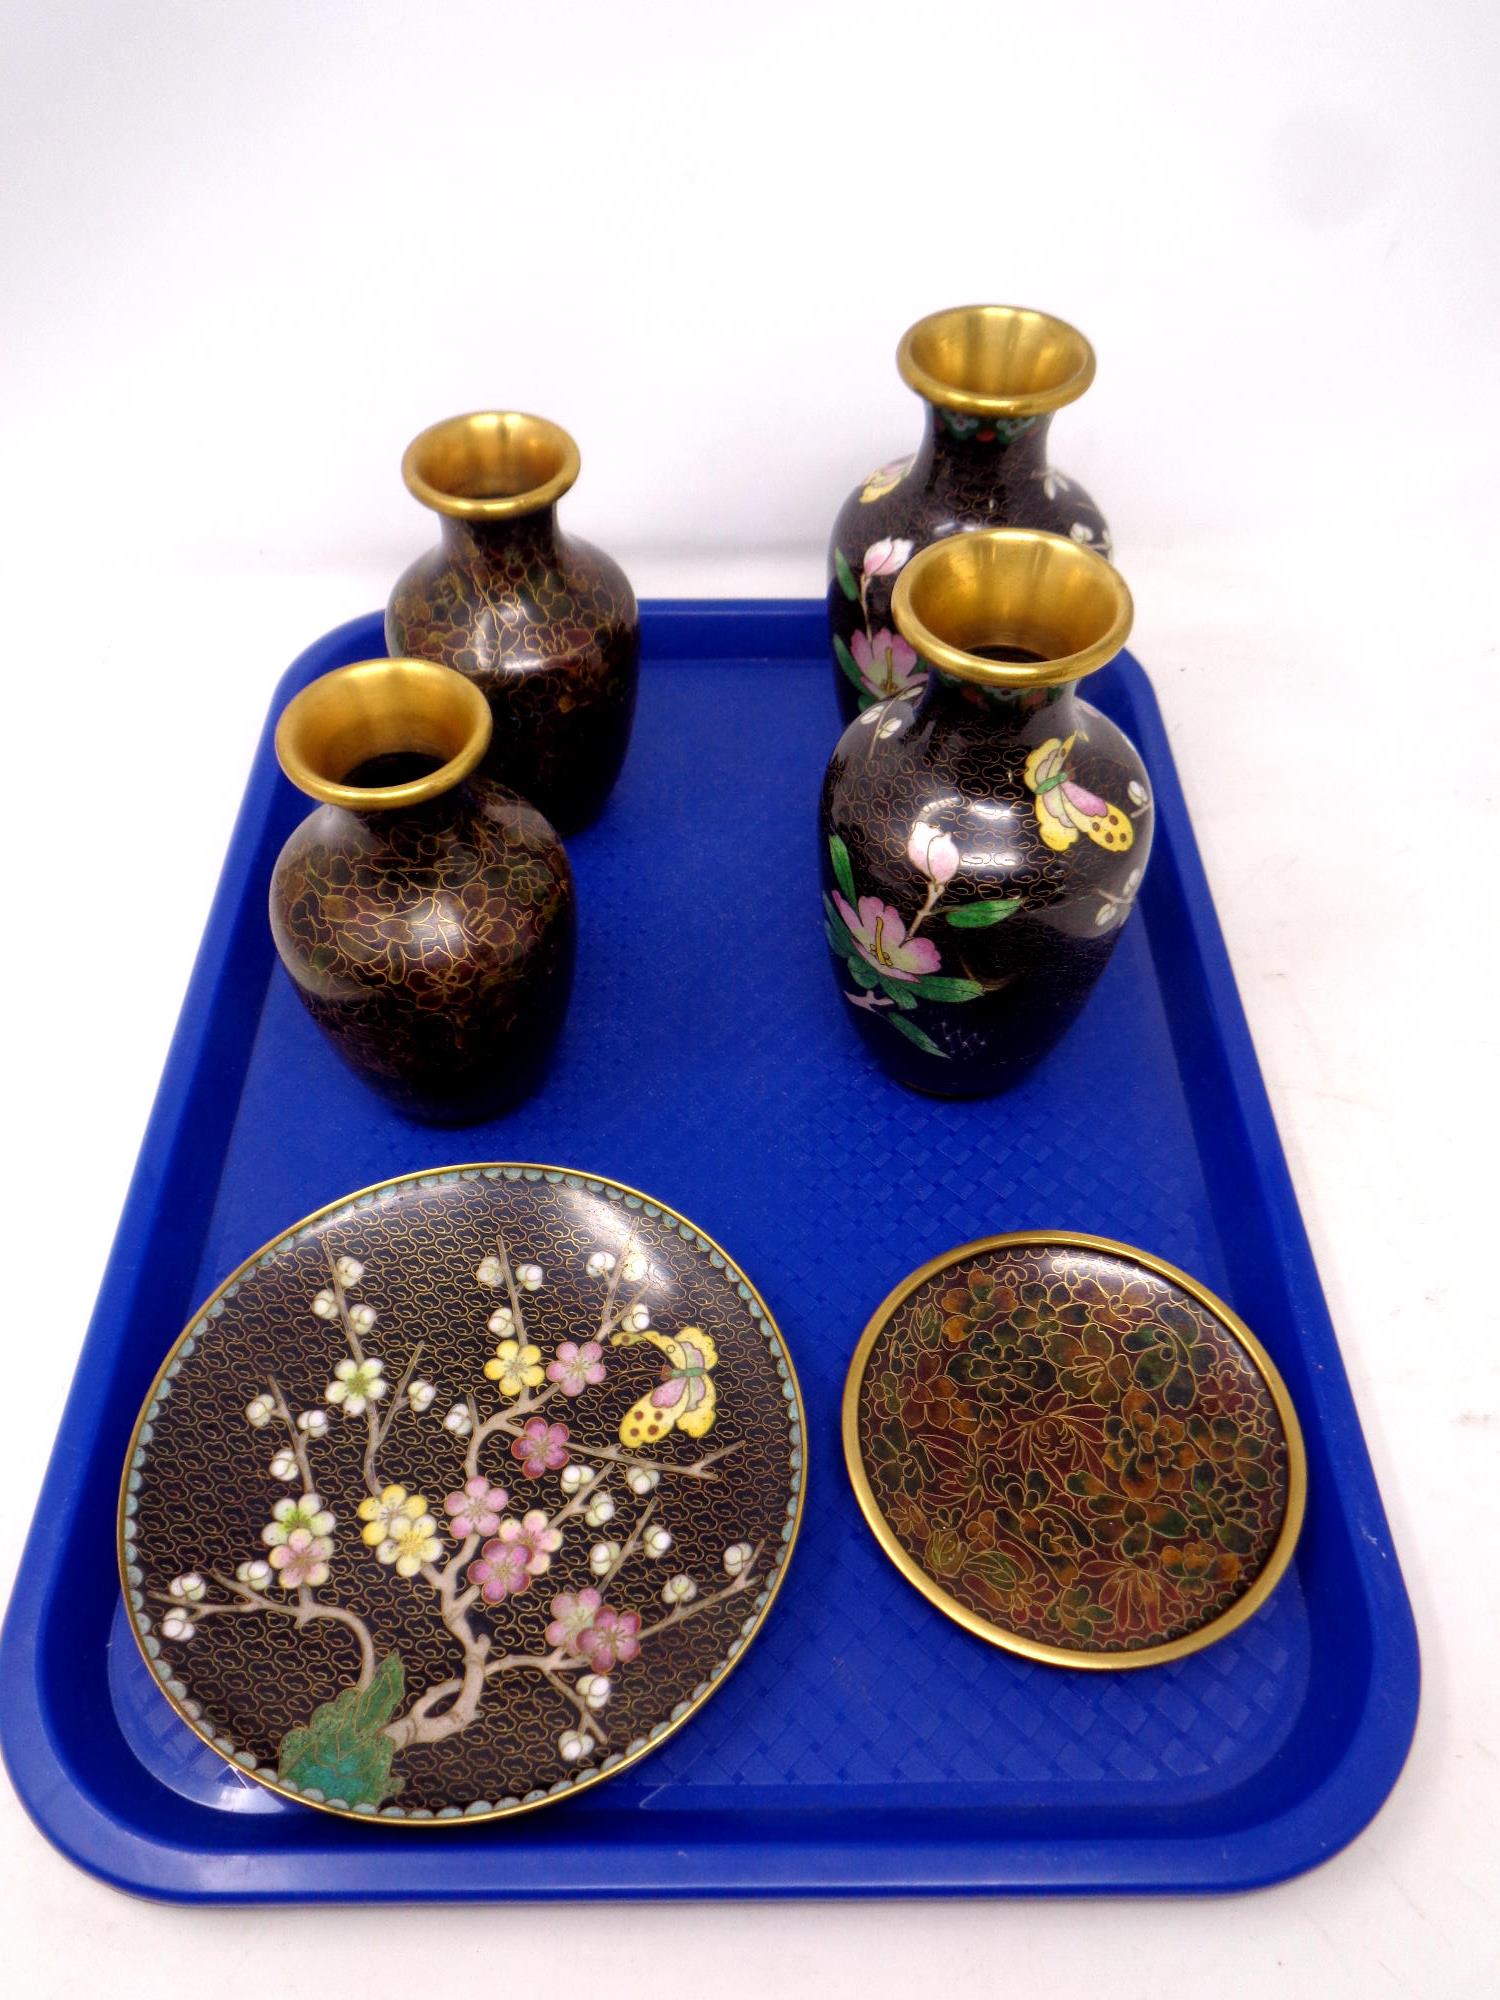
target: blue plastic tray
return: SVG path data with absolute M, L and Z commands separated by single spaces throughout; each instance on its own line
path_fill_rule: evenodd
M 602 821 L 573 843 L 581 914 L 579 978 L 556 1071 L 534 1101 L 493 1126 L 439 1136 L 384 1109 L 329 1053 L 273 961 L 264 891 L 276 848 L 303 809 L 263 738 L 27 1548 L 0 1652 L 4 1748 L 21 1798 L 63 1852 L 116 1885 L 183 1901 L 1228 1890 L 1266 1883 L 1321 1861 L 1364 1826 L 1394 1784 L 1415 1724 L 1419 1661 L 1409 1607 L 1154 700 L 1140 667 L 1124 656 L 1089 691 L 1135 738 L 1156 781 L 1157 843 L 1140 906 L 1095 997 L 1062 1049 L 1016 1094 L 983 1104 L 947 1104 L 909 1094 L 872 1073 L 829 979 L 818 909 L 814 800 L 837 725 L 820 606 L 790 603 L 648 605 L 640 721 L 623 780 Z M 197 1302 L 241 1259 L 288 1223 L 353 1188 L 414 1168 L 492 1157 L 578 1165 L 653 1191 L 728 1245 L 761 1287 L 793 1350 L 807 1396 L 812 1464 L 805 1526 L 780 1603 L 740 1669 L 694 1723 L 638 1768 L 575 1801 L 513 1823 L 431 1830 L 356 1826 L 304 1810 L 236 1775 L 178 1723 L 141 1664 L 120 1607 L 113 1552 L 115 1487 L 132 1420 L 160 1358 Z M 1170 1666 L 1117 1676 L 1060 1671 L 1002 1654 L 951 1624 L 899 1577 L 863 1526 L 839 1457 L 839 1396 L 850 1351 L 871 1310 L 906 1271 L 951 1245 L 992 1232 L 1049 1225 L 1122 1237 L 1186 1266 L 1234 1304 L 1272 1352 L 1300 1409 L 1310 1458 L 1310 1507 L 1296 1562 L 1264 1611 L 1222 1644 Z M 302 656 L 277 690 L 272 712 L 316 673 L 384 650 L 378 617 L 336 630 Z

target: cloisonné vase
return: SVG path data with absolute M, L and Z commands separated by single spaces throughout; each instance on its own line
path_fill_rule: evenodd
M 442 517 L 441 543 L 404 571 L 388 603 L 385 638 L 392 654 L 434 659 L 469 676 L 485 694 L 495 721 L 486 772 L 528 799 L 562 832 L 574 831 L 597 816 L 617 778 L 628 746 L 637 692 L 640 623 L 633 590 L 620 567 L 595 547 L 561 533 L 555 506 L 579 476 L 579 450 L 569 434 L 546 419 L 514 412 L 482 412 L 446 420 L 419 434 L 405 453 L 402 471 L 411 494 Z
M 1139 754 L 1116 725 L 1078 696 L 1078 682 L 1120 651 L 1132 622 L 1130 593 L 1110 563 L 1072 540 L 1032 530 L 994 530 L 946 539 L 913 556 L 896 583 L 892 617 L 923 669 L 917 691 L 871 706 L 846 728 L 828 768 L 821 797 L 825 922 L 839 994 L 870 1051 L 899 1082 L 940 1096 L 984 1095 L 1016 1081 L 1068 1029 L 1106 965 L 1135 898 L 1151 848 L 1153 806 Z
M 297 694 L 279 719 L 275 747 L 286 776 L 320 805 L 285 841 L 272 876 L 269 916 L 278 953 L 301 998 L 340 1055 L 399 1108 L 437 1123 L 462 1123 L 493 1115 L 520 1100 L 540 1079 L 566 1007 L 575 946 L 572 872 L 561 842 L 540 811 L 480 771 L 492 727 L 489 705 L 471 680 L 430 662 L 397 659 L 359 663 L 325 675 Z
M 1081 396 L 1093 380 L 1096 359 L 1088 340 L 1069 324 L 1038 311 L 991 305 L 944 310 L 919 321 L 902 336 L 897 356 L 900 373 L 927 405 L 925 434 L 915 453 L 877 468 L 846 501 L 835 522 L 829 552 L 828 619 L 841 711 L 846 721 L 875 700 L 916 691 L 924 672 L 907 640 L 893 624 L 890 601 L 896 578 L 913 553 L 950 534 L 1011 525 L 1055 531 L 1109 556 L 1110 538 L 1103 517 L 1084 488 L 1049 465 L 1047 439 L 1053 413 Z

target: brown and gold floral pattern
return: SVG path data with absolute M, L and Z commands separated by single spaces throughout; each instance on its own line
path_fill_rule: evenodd
M 495 721 L 485 770 L 536 805 L 563 833 L 575 830 L 595 818 L 619 775 L 630 737 L 638 680 L 639 622 L 635 597 L 623 570 L 600 550 L 560 532 L 551 506 L 509 521 L 483 522 L 444 518 L 441 544 L 408 568 L 395 587 L 387 612 L 386 637 L 391 653 L 435 660 L 466 674 L 485 692 Z
M 1037 1655 L 1119 1656 L 1128 1665 L 1230 1626 L 1263 1598 L 1289 1556 L 1300 1518 L 1303 1477 L 1300 1438 L 1280 1380 L 1227 1307 L 1170 1267 L 1099 1239 L 1010 1237 L 962 1249 L 907 1283 L 866 1331 L 845 1392 L 845 1446 L 858 1494 L 883 1542 L 930 1597 L 981 1635 Z
M 421 1174 L 368 1191 L 298 1225 L 236 1272 L 195 1317 L 152 1390 L 132 1444 L 119 1517 L 122 1578 L 141 1649 L 176 1710 L 221 1754 L 272 1788 L 334 1810 L 404 1821 L 499 1816 L 559 1798 L 642 1757 L 704 1702 L 745 1650 L 779 1587 L 796 1533 L 805 1476 L 802 1416 L 795 1376 L 779 1334 L 747 1279 L 691 1222 L 629 1188 L 555 1168 L 502 1164 Z
M 402 1109 L 437 1122 L 461 1122 L 493 1114 L 526 1096 L 541 1077 L 564 1015 L 572 975 L 575 919 L 572 874 L 563 846 L 539 812 L 496 783 L 477 776 L 429 802 L 403 810 L 364 813 L 324 804 L 292 833 L 275 866 L 270 899 L 271 924 L 279 955 L 310 1013 L 345 1059 Z

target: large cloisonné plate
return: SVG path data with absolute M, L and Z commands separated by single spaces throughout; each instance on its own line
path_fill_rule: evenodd
M 559 1169 L 503 1163 L 407 1176 L 346 1199 L 291 1228 L 236 1272 L 191 1320 L 149 1394 L 127 1458 L 120 1511 L 120 1567 L 140 1644 L 169 1701 L 205 1742 L 268 1787 L 328 1810 L 403 1822 L 499 1817 L 562 1798 L 636 1761 L 689 1717 L 740 1658 L 775 1597 L 796 1535 L 806 1474 L 802 1406 L 790 1357 L 756 1290 L 722 1250 L 672 1210 L 620 1184 Z
M 1263 1604 L 1292 1556 L 1304 1511 L 1306 1476 L 1301 1432 L 1287 1392 L 1268 1356 L 1229 1306 L 1186 1274 L 1148 1254 L 1102 1238 L 1061 1232 L 1012 1234 L 962 1246 L 914 1273 L 883 1303 L 860 1339 L 846 1385 L 843 1414 L 845 1456 L 861 1507 L 888 1556 L 935 1605 L 983 1639 L 1033 1658 L 1076 1667 L 1137 1667 L 1169 1660 L 1221 1639 Z

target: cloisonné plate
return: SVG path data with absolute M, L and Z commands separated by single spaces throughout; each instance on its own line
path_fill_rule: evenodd
M 842 1419 L 846 1459 L 861 1507 L 887 1555 L 938 1608 L 981 1638 L 1032 1658 L 1082 1668 L 1119 1668 L 1161 1663 L 1214 1643 L 1263 1604 L 1290 1560 L 1303 1517 L 1307 1473 L 1300 1429 L 1284 1384 L 1264 1350 L 1229 1307 L 1190 1276 L 1154 1256 L 1099 1237 L 1059 1232 L 1006 1235 L 964 1245 L 916 1271 L 885 1300 L 863 1333 L 847 1379 Z
M 792 1361 L 756 1289 L 717 1245 L 670 1208 L 611 1181 L 555 1168 L 501 1163 L 412 1175 L 354 1195 L 294 1226 L 237 1270 L 190 1321 L 147 1398 L 126 1463 L 120 1510 L 120 1568 L 140 1645 L 169 1702 L 206 1743 L 269 1788 L 334 1812 L 408 1823 L 503 1817 L 567 1796 L 637 1761 L 692 1715 L 741 1657 L 774 1599 L 796 1536 L 805 1479 L 803 1413 Z

